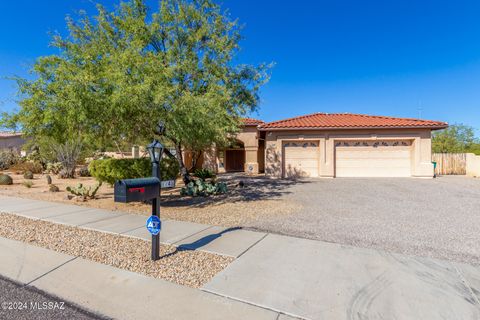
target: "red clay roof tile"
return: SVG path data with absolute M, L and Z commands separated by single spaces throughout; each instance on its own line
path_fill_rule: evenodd
M 265 122 L 261 120 L 252 118 L 243 118 L 244 124 L 247 126 L 255 125 L 255 126 L 264 124 Z
M 260 130 L 298 129 L 351 129 L 374 128 L 420 128 L 443 129 L 449 125 L 445 122 L 406 118 L 402 118 L 344 113 L 316 113 L 267 123 L 259 126 Z

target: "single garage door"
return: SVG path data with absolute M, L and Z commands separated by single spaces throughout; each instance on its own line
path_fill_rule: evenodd
M 319 145 L 318 141 L 300 141 L 296 142 L 288 142 L 284 144 L 284 176 L 288 178 L 301 177 L 318 177 L 319 155 Z
M 411 169 L 412 145 L 411 141 L 377 141 L 336 141 L 336 177 L 411 177 Z

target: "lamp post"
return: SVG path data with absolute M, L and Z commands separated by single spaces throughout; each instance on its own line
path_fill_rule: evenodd
M 160 163 L 164 149 L 164 147 L 158 140 L 154 139 L 154 141 L 149 145 L 147 147 L 150 157 L 152 164 L 152 176 L 158 178 L 161 184 Z M 151 259 L 155 261 L 160 258 L 159 252 L 160 242 L 160 236 L 159 232 L 156 236 L 152 234 L 152 246 Z M 152 215 L 160 218 L 160 192 L 157 197 L 152 200 Z M 157 128 L 157 134 L 162 135 L 165 129 L 163 122 L 160 122 Z

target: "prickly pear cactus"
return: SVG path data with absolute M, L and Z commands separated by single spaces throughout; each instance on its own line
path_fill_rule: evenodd
M 96 184 L 96 185 L 88 187 L 83 186 L 83 184 L 79 183 L 76 187 L 72 187 L 68 186 L 66 190 L 76 196 L 83 198 L 83 200 L 91 199 L 95 199 L 97 193 L 102 183 L 100 182 Z
M 13 184 L 13 180 L 9 175 L 1 174 L 0 175 L 0 185 L 11 185 Z

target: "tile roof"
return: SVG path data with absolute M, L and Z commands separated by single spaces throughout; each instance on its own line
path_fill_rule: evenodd
M 265 122 L 261 120 L 252 118 L 243 118 L 244 124 L 247 126 L 255 125 L 255 126 L 264 124 Z
M 22 136 L 23 134 L 24 133 L 18 132 L 12 132 L 4 131 L 0 131 L 0 138 L 4 138 L 13 137 Z
M 278 121 L 270 122 L 259 126 L 260 130 L 300 129 L 351 129 L 374 128 L 420 128 L 443 129 L 449 125 L 445 122 L 406 118 L 400 118 L 346 113 L 316 113 L 305 115 Z

